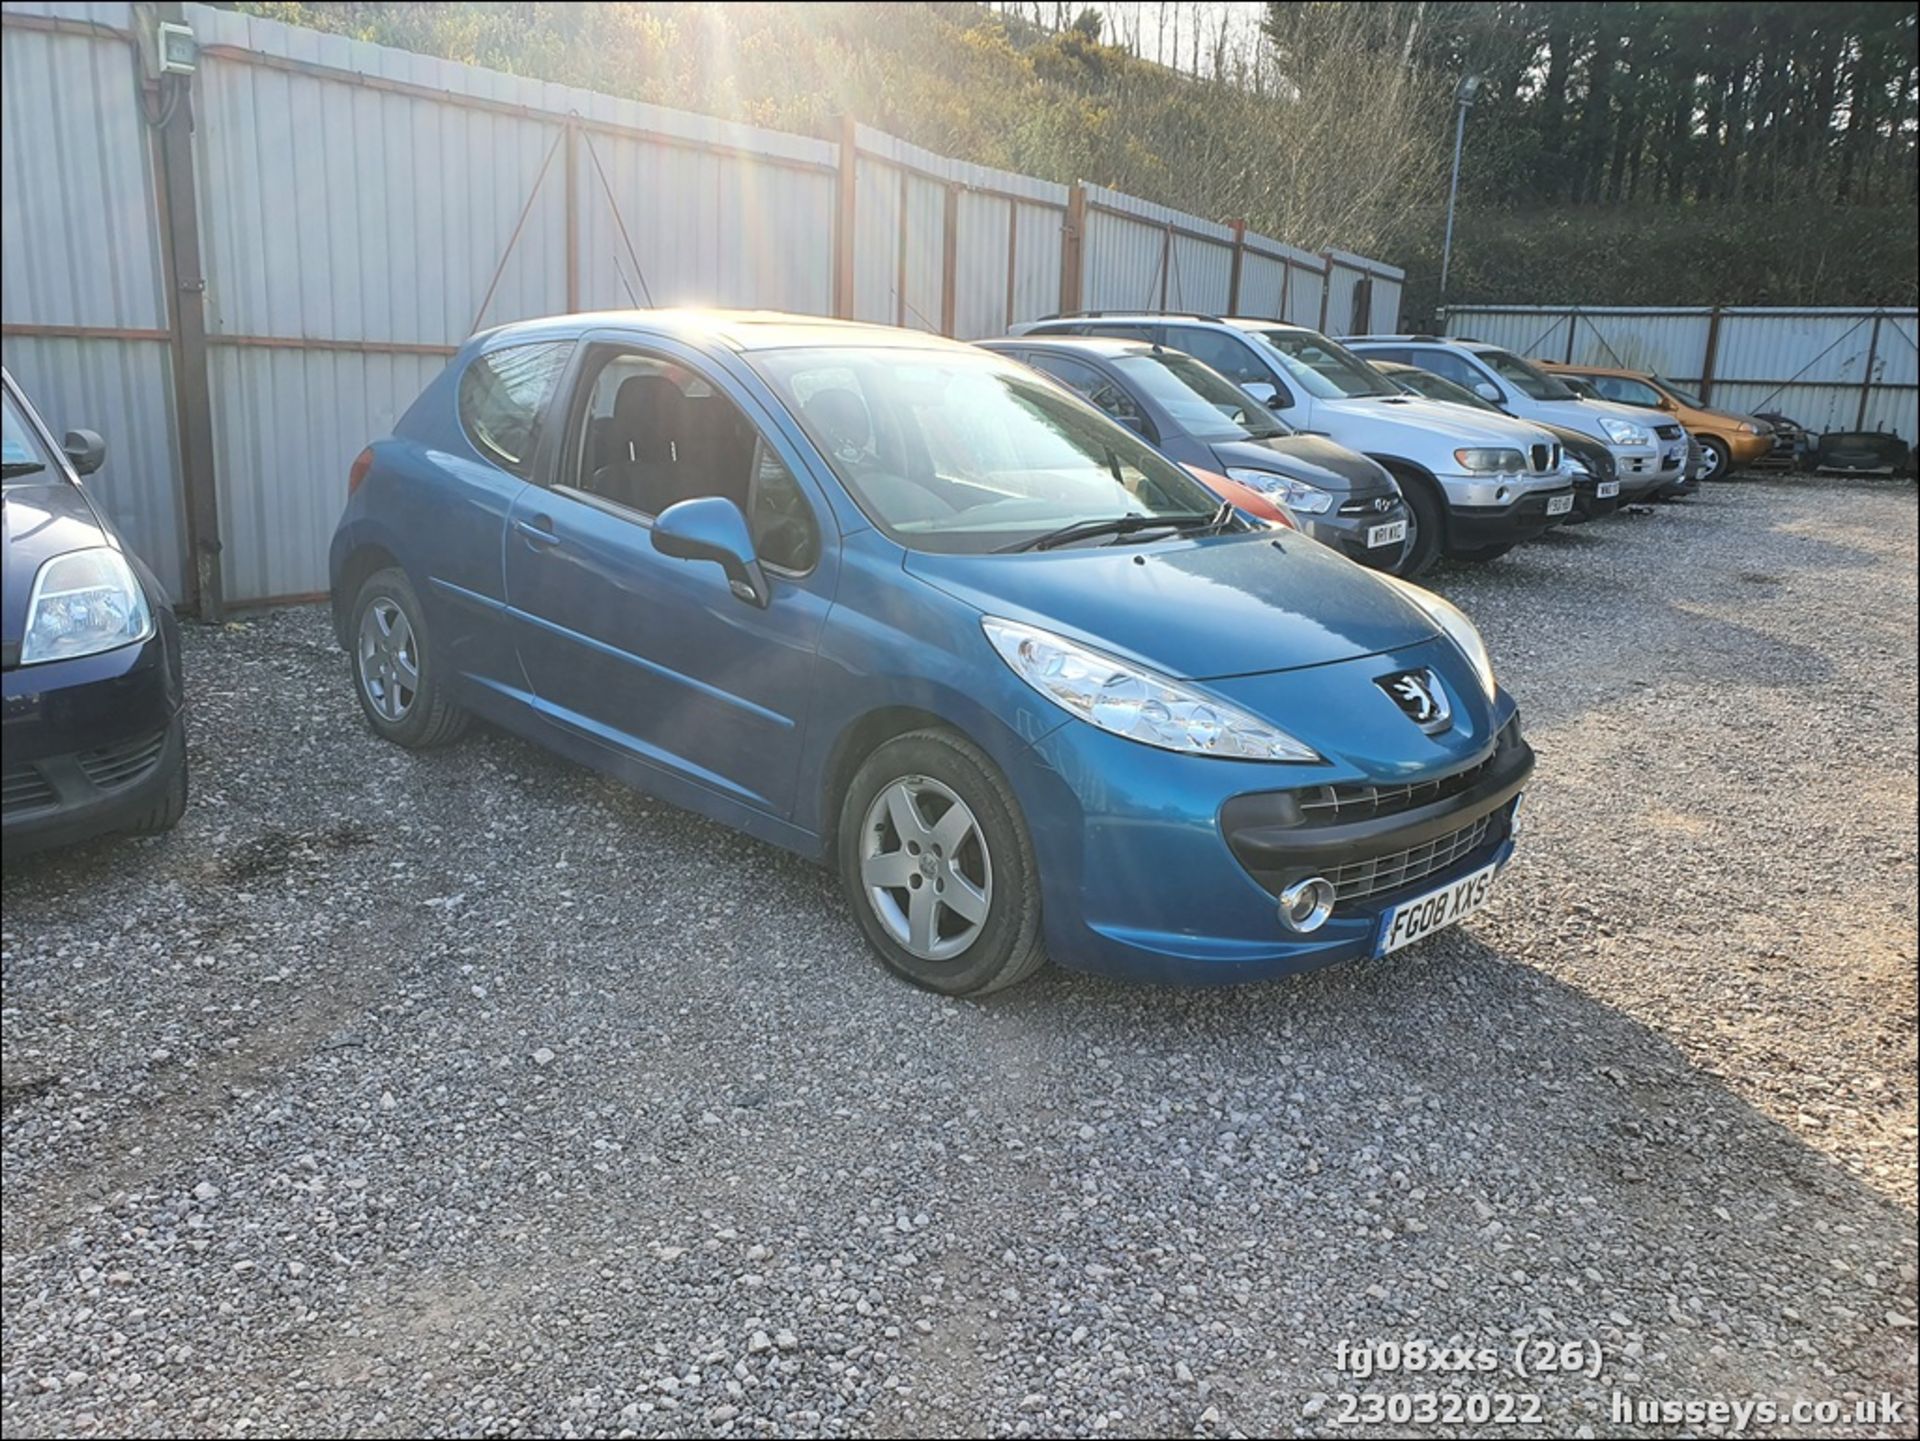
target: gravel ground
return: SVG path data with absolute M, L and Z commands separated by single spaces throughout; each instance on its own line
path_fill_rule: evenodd
M 1520 858 L 1489 912 L 1408 954 L 1262 987 L 1199 993 L 1125 987 L 1057 970 L 986 1004 L 921 995 L 874 966 L 826 873 L 488 732 L 426 757 L 376 743 L 360 721 L 320 610 L 284 611 L 189 635 L 194 803 L 173 837 L 105 843 L 5 873 L 3 1414 L 7 1434 L 1365 1434 L 1408 1426 L 1339 1425 L 1346 1392 L 1537 1393 L 1541 1419 L 1500 1434 L 1620 1433 L 1609 1399 L 1901 1397 L 1907 1419 L 1846 1434 L 1912 1435 L 1915 1398 L 1915 494 L 1910 486 L 1775 479 L 1722 484 L 1693 502 L 1552 537 L 1489 567 L 1435 577 L 1482 624 L 1542 757 Z M 1601 1375 L 1343 1375 L 1337 1347 L 1388 1339 L 1507 1349 L 1520 1339 L 1598 1343 Z

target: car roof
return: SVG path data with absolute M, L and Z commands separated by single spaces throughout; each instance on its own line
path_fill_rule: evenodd
M 1342 343 L 1355 347 L 1378 344 L 1449 346 L 1479 352 L 1508 349 L 1503 346 L 1467 337 L 1441 336 L 1428 333 L 1402 333 L 1398 334 L 1370 334 L 1345 337 Z
M 533 340 L 574 336 L 595 329 L 633 329 L 696 343 L 716 344 L 740 352 L 806 347 L 884 347 L 970 351 L 974 348 L 931 332 L 817 316 L 767 311 L 668 308 L 618 310 L 569 314 L 513 323 L 484 332 L 485 340 Z
M 1077 325 L 1157 325 L 1173 323 L 1192 326 L 1247 330 L 1266 329 L 1309 330 L 1309 328 L 1274 318 L 1236 316 L 1222 317 L 1195 312 L 1137 311 L 1101 311 L 1094 313 L 1072 313 L 1050 316 L 1034 322 L 1034 326 Z
M 1610 375 L 1633 378 L 1654 379 L 1654 372 L 1613 366 L 1546 361 L 1538 361 L 1542 368 L 1555 371 L 1567 371 L 1577 374 Z
M 1137 353 L 1152 353 L 1158 348 L 1149 342 L 1124 337 L 1065 335 L 1041 333 L 990 338 L 976 343 L 981 347 L 997 351 L 1021 348 L 1085 354 L 1101 358 L 1108 358 Z

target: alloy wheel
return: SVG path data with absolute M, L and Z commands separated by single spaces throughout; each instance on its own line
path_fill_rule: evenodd
M 357 652 L 360 682 L 375 712 L 390 723 L 402 720 L 411 708 L 419 687 L 418 656 L 413 629 L 404 611 L 391 597 L 377 595 L 364 611 L 359 629 Z
M 971 809 L 952 789 L 929 776 L 901 777 L 881 789 L 869 806 L 863 826 L 860 854 L 861 884 L 876 915 L 895 942 L 921 960 L 944 961 L 959 957 L 977 939 L 988 917 L 993 888 L 992 864 L 983 830 Z

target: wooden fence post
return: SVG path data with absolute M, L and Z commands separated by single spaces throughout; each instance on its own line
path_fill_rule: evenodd
M 198 225 L 198 184 L 192 133 L 195 123 L 192 76 L 172 76 L 160 83 L 180 86 L 183 92 L 159 135 L 161 174 L 161 222 L 168 273 L 168 316 L 183 479 L 188 574 L 195 610 L 201 620 L 216 623 L 225 617 L 222 545 L 211 406 L 211 384 L 205 309 L 206 282 Z M 162 3 L 159 8 L 160 19 L 185 25 L 184 9 L 180 3 Z
M 1233 233 L 1233 245 L 1230 269 L 1227 316 L 1238 315 L 1245 244 L 1246 220 L 1237 219 L 1229 223 Z
M 1883 312 L 1875 311 L 1870 336 L 1870 342 L 1862 378 L 1855 427 L 1856 432 L 1864 430 L 1869 405 Z
M 837 170 L 837 198 L 835 244 L 834 313 L 838 318 L 853 319 L 855 312 L 855 237 L 857 221 L 857 122 L 850 114 L 842 117 Z
M 1084 236 L 1086 222 L 1087 202 L 1084 182 L 1077 181 L 1070 187 L 1066 215 L 1063 225 L 1060 300 L 1059 310 L 1062 315 L 1075 313 L 1082 308 L 1083 290 Z
M 1318 328 L 1321 334 L 1326 334 L 1326 327 L 1328 318 L 1334 268 L 1336 263 L 1330 252 L 1323 252 L 1323 257 L 1326 262 L 1325 278 L 1322 291 L 1322 299 Z
M 956 333 L 957 309 L 957 259 L 960 188 L 959 183 L 950 181 L 946 187 L 944 216 L 942 271 L 941 334 L 952 339 Z
M 1703 401 L 1711 403 L 1722 317 L 1722 307 L 1716 304 L 1711 311 L 1705 345 L 1702 373 L 1700 380 L 1700 394 Z

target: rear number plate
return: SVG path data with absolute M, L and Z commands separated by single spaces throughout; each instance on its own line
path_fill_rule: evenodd
M 1571 511 L 1573 503 L 1573 496 L 1568 494 L 1550 497 L 1546 504 L 1546 515 L 1551 516 L 1564 515 Z
M 1407 523 L 1403 520 L 1369 527 L 1367 531 L 1367 547 L 1374 548 L 1404 541 L 1407 530 Z
M 1607 499 L 1617 496 L 1620 492 L 1620 483 L 1616 480 L 1599 482 L 1596 489 L 1596 496 L 1600 499 Z
M 1373 954 L 1382 956 L 1455 924 L 1483 906 L 1489 898 L 1499 866 L 1494 863 L 1448 886 L 1401 903 L 1382 917 L 1380 937 Z

